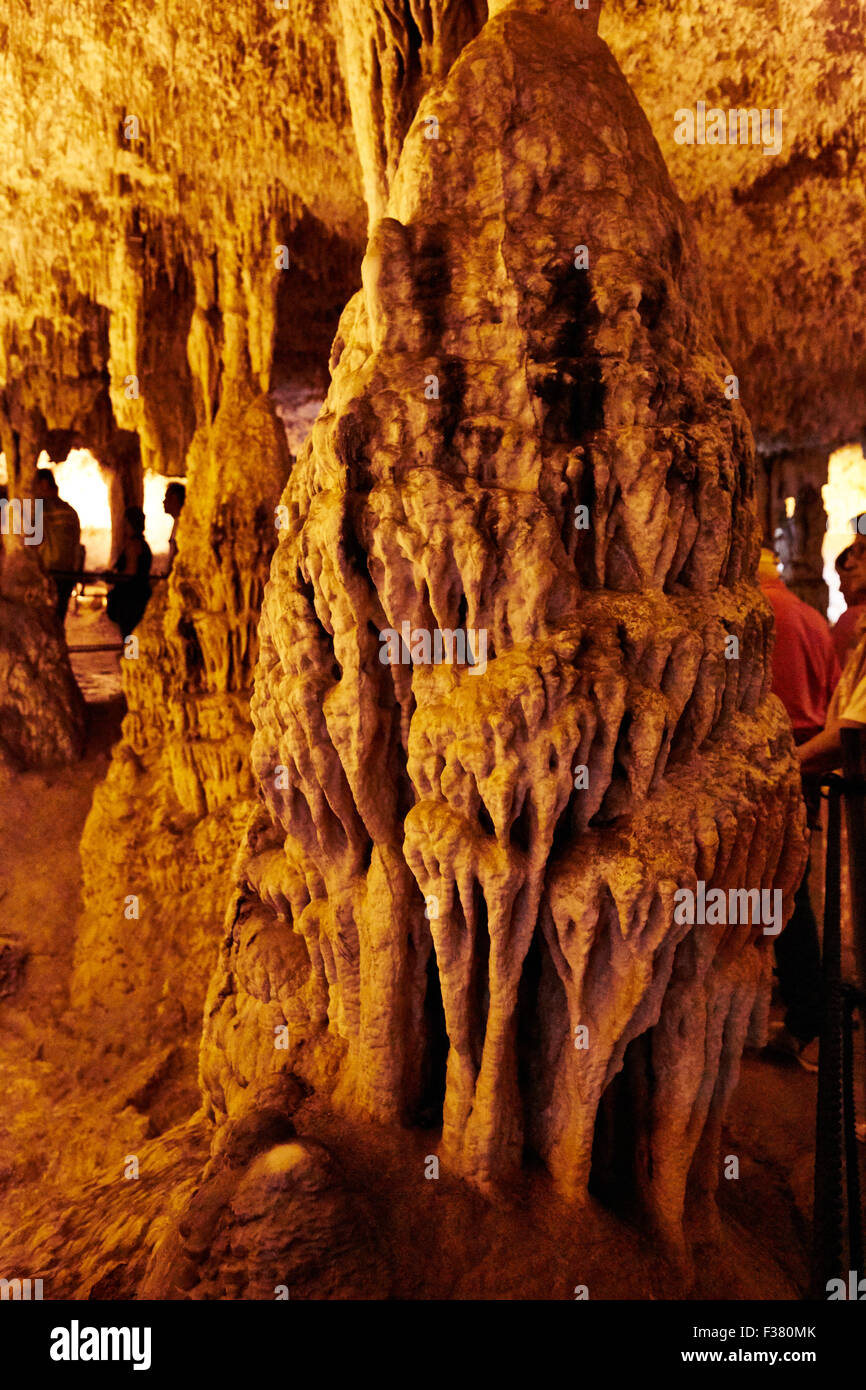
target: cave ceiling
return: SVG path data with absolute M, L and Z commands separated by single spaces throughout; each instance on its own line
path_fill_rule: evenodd
M 36 409 L 48 429 L 85 429 L 94 412 L 94 378 L 104 376 L 117 427 L 140 431 L 144 460 L 180 472 L 189 426 L 151 390 L 151 415 L 129 401 L 123 382 L 155 353 L 148 334 L 186 331 L 193 298 L 204 313 L 221 303 L 226 276 L 236 280 L 239 309 L 249 320 L 253 372 L 266 387 L 274 332 L 273 249 L 305 223 L 301 269 L 345 300 L 357 282 L 367 226 L 380 213 L 404 135 L 425 89 L 440 79 L 486 17 L 476 0 L 412 0 L 390 7 L 377 0 L 282 0 L 232 9 L 167 0 L 128 3 L 11 0 L 0 27 L 3 75 L 0 109 L 4 170 L 0 193 L 0 379 L 16 409 Z M 694 0 L 605 0 L 599 26 L 651 123 L 677 190 L 695 219 L 723 347 L 732 362 L 759 449 L 832 448 L 866 433 L 864 181 L 864 7 L 860 0 L 736 0 L 707 7 Z M 710 106 L 781 109 L 785 136 L 778 156 L 754 147 L 677 145 L 674 112 L 703 100 Z M 156 285 L 176 294 L 176 324 L 154 311 Z

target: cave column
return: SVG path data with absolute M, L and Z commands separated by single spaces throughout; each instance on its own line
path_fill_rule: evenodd
M 769 476 L 768 497 L 768 517 L 782 567 L 782 576 L 787 586 L 799 597 L 826 616 L 830 592 L 823 578 L 822 548 L 827 526 L 827 517 L 823 503 L 821 490 L 828 478 L 828 455 L 825 449 L 806 449 L 776 454 L 766 461 L 765 467 Z M 786 498 L 793 496 L 796 502 L 791 518 L 786 515 Z
M 123 544 L 124 514 L 129 506 L 143 506 L 143 474 L 139 438 L 133 431 L 118 430 L 98 459 L 108 484 L 112 539 L 112 565 L 118 556 Z
M 14 401 L 3 406 L 0 424 L 0 439 L 7 462 L 8 482 L 10 496 L 28 496 L 32 491 L 38 459 L 44 445 L 45 422 L 40 412 L 24 409 Z

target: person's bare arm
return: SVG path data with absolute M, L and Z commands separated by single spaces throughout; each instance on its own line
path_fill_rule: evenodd
M 801 764 L 801 770 L 805 773 L 815 774 L 831 771 L 842 764 L 842 749 L 840 733 L 841 728 L 862 729 L 866 726 L 856 721 L 842 719 L 798 747 L 797 751 Z

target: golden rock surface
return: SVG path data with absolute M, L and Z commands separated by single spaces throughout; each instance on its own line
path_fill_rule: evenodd
M 767 692 L 769 616 L 752 577 L 757 554 L 752 441 L 743 410 L 723 392 L 728 365 L 714 341 L 693 237 L 643 114 L 585 16 L 526 14 L 518 4 L 495 16 L 421 105 L 362 268 L 363 290 L 347 305 L 333 349 L 331 391 L 282 498 L 291 518 L 275 553 L 260 624 L 252 761 L 264 807 L 252 820 L 207 1007 L 201 1070 L 216 1116 L 232 1115 L 251 1084 L 281 1065 L 381 1121 L 408 1121 L 423 1103 L 437 1042 L 429 1011 L 440 990 L 449 1047 L 444 1085 L 442 1160 L 485 1188 L 513 1177 L 528 1142 L 572 1198 L 587 1190 L 597 1104 L 632 1046 L 645 1053 L 653 1087 L 651 1111 L 634 1118 L 635 1161 L 644 1165 L 642 1196 L 661 1234 L 676 1247 L 688 1174 L 712 1191 L 720 1122 L 752 1021 L 765 1002 L 772 953 L 759 927 L 677 927 L 673 893 L 684 881 L 779 890 L 788 911 L 804 858 L 798 779 L 784 714 Z M 383 664 L 380 633 L 410 629 L 486 632 L 487 666 Z M 592 297 L 572 255 L 575 241 L 590 247 Z M 423 136 L 426 115 L 438 116 L 439 140 Z M 275 1049 L 274 1031 L 286 1025 L 288 1048 Z
M 544 1162 L 581 1233 L 592 1161 L 629 1163 L 651 1227 L 680 1260 L 687 1181 L 712 1215 L 721 1125 L 747 1039 L 762 1035 L 773 944 L 759 926 L 678 925 L 672 913 L 677 886 L 779 890 L 786 918 L 803 861 L 803 817 L 789 725 L 769 689 L 771 615 L 758 590 L 753 431 L 762 445 L 831 446 L 857 436 L 862 329 L 862 74 L 844 14 L 816 17 L 783 0 L 771 31 L 763 7 L 722 6 L 701 26 L 698 5 L 607 0 L 601 22 L 563 2 L 457 3 L 388 6 L 372 0 L 194 8 L 183 1 L 23 5 L 9 10 L 0 134 L 10 159 L 0 192 L 0 436 L 14 488 L 27 486 L 40 448 L 73 437 L 110 462 L 134 435 L 145 467 L 189 477 L 176 565 L 141 627 L 141 655 L 124 666 L 128 716 L 82 834 L 82 894 L 66 1023 L 83 1053 L 131 1070 L 110 1092 L 122 1144 L 147 1154 L 152 1180 L 130 1203 L 97 1147 L 64 1159 L 64 1181 L 0 1247 L 35 1252 L 74 1296 L 269 1297 L 294 1241 L 311 1254 L 290 1276 L 315 1297 L 380 1295 L 391 1287 L 358 1185 L 303 1128 L 302 1094 L 351 1125 L 439 1127 L 424 1140 L 448 1177 L 491 1194 L 516 1183 L 527 1149 Z M 676 146 L 673 111 L 702 100 L 786 108 L 785 152 Z M 334 294 L 345 306 L 333 345 L 327 402 L 294 466 L 274 404 L 275 389 L 320 340 Z M 22 748 L 41 722 L 59 760 L 75 758 L 80 737 L 61 655 L 31 662 Z M 486 668 L 382 663 L 380 633 L 483 630 Z M 144 1117 L 173 1067 L 191 1079 L 197 1053 L 205 1112 L 161 1132 Z M 20 1089 L 38 1124 L 42 1058 Z M 768 77 L 767 32 L 778 71 L 803 110 Z M 5 589 L 0 610 L 0 672 L 8 654 Z M 66 1248 L 55 1219 L 60 1199 L 70 1212 Z M 729 373 L 741 376 L 741 403 L 724 395 Z

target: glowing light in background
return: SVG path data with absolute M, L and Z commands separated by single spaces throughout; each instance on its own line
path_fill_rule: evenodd
M 81 522 L 82 543 L 85 547 L 87 568 L 91 570 L 107 569 L 111 559 L 112 544 L 108 478 L 95 457 L 87 450 L 73 450 L 62 464 L 53 464 L 44 452 L 39 459 L 39 466 L 51 467 L 56 479 L 60 496 L 76 509 Z M 173 480 L 148 470 L 144 477 L 145 535 L 155 557 L 167 556 L 173 519 L 165 513 L 163 503 L 167 485 Z
M 61 498 L 75 508 L 81 524 L 81 542 L 85 548 L 85 565 L 90 570 L 107 569 L 110 562 L 111 542 L 111 518 L 107 480 L 96 459 L 87 450 L 72 450 L 65 462 L 53 465 L 44 451 L 38 461 L 38 466 L 52 468 Z
M 824 578 L 830 590 L 828 617 L 833 623 L 845 609 L 835 568 L 835 561 L 840 552 L 852 543 L 853 535 L 850 525 L 851 520 L 866 509 L 866 460 L 860 445 L 851 445 L 838 450 L 829 458 L 828 482 L 822 489 L 823 503 L 828 516 L 827 531 L 822 548 L 824 564 Z
M 76 509 L 81 523 L 81 542 L 85 549 L 85 564 L 88 571 L 108 570 L 112 556 L 112 543 L 108 475 L 102 470 L 97 459 L 88 450 L 76 449 L 71 451 L 66 460 L 55 465 L 44 450 L 38 460 L 38 467 L 49 467 L 54 472 L 60 497 Z M 159 563 L 168 553 L 173 518 L 166 513 L 163 506 L 166 489 L 171 482 L 187 483 L 184 477 L 170 478 L 148 470 L 143 479 L 143 507 L 145 514 L 145 535 L 155 558 L 154 573 L 165 569 L 165 564 Z M 8 479 L 5 455 L 0 451 L 0 485 L 6 484 Z

